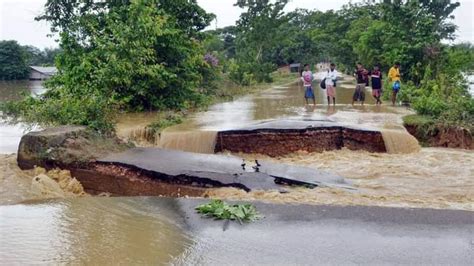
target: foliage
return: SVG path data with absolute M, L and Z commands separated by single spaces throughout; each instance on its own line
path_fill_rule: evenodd
M 6 80 L 23 79 L 27 78 L 29 73 L 29 69 L 27 63 L 27 58 L 25 53 L 21 46 L 15 41 L 0 41 L 0 80 Z
M 107 117 L 118 109 L 129 110 L 178 109 L 191 107 L 205 102 L 206 93 L 199 89 L 213 77 L 214 66 L 204 61 L 204 50 L 200 41 L 202 37 L 200 31 L 209 23 L 213 16 L 204 12 L 195 1 L 147 0 L 125 1 L 79 1 L 48 0 L 45 14 L 38 18 L 47 20 L 51 23 L 53 31 L 59 32 L 62 53 L 57 58 L 58 74 L 45 84 L 49 90 L 46 94 L 37 98 L 30 97 L 19 103 L 9 105 L 9 111 L 14 111 L 26 121 L 36 121 L 46 124 L 84 124 L 103 131 L 111 131 L 113 120 Z
M 3 114 L 3 119 L 13 122 L 23 122 L 31 124 L 36 124 L 44 126 L 71 125 L 85 125 L 101 133 L 111 133 L 114 129 L 113 108 L 109 108 L 107 99 L 100 95 L 85 95 L 81 98 L 71 94 L 63 94 L 60 90 L 57 95 L 51 97 L 52 91 L 36 98 L 30 96 L 26 96 L 23 101 L 15 102 L 4 102 L 0 107 Z
M 236 220 L 241 223 L 244 222 L 252 222 L 257 220 L 262 217 L 258 212 L 254 206 L 249 204 L 237 204 L 231 205 L 220 200 L 213 200 L 207 204 L 203 204 L 196 207 L 197 212 L 201 214 L 205 217 L 211 217 L 220 220 Z
M 54 66 L 56 56 L 61 52 L 61 48 L 45 48 L 44 50 L 40 50 L 39 48 L 29 45 L 22 47 L 25 53 L 26 57 L 27 64 L 31 66 Z
M 245 85 L 251 84 L 253 79 L 257 82 L 271 82 L 270 73 L 276 70 L 276 65 L 272 60 L 272 49 L 281 38 L 282 34 L 279 30 L 280 26 L 286 23 L 286 18 L 283 13 L 283 10 L 289 0 L 279 0 L 275 1 L 265 0 L 238 0 L 235 5 L 245 10 L 244 11 L 237 22 L 236 51 L 236 56 L 238 67 L 234 69 L 233 77 L 238 78 L 236 81 Z

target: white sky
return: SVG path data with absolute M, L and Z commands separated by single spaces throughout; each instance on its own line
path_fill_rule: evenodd
M 57 46 L 53 39 L 46 36 L 49 32 L 49 26 L 44 22 L 38 22 L 33 19 L 41 12 L 46 0 L 0 0 L 0 40 L 8 40 L 12 39 L 16 40 L 23 45 L 29 44 L 40 48 Z M 216 14 L 218 20 L 213 22 L 211 27 L 222 27 L 235 24 L 241 12 L 239 8 L 232 6 L 237 0 L 198 0 L 199 4 L 207 11 Z M 454 15 L 456 16 L 455 23 L 459 26 L 457 42 L 469 42 L 474 43 L 474 0 L 460 0 L 461 6 L 455 10 Z M 324 11 L 331 9 L 338 9 L 344 4 L 348 3 L 350 0 L 292 0 L 285 10 L 290 11 L 296 8 L 317 9 Z M 351 2 L 358 2 L 358 0 L 354 0 Z

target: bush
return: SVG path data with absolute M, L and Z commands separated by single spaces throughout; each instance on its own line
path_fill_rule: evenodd
M 418 114 L 422 115 L 426 115 L 438 117 L 447 109 L 448 105 L 445 100 L 440 99 L 439 97 L 433 96 L 422 96 L 414 100 L 413 105 L 412 105 Z
M 448 105 L 446 109 L 440 116 L 439 120 L 445 124 L 453 124 L 462 126 L 468 129 L 472 132 L 474 132 L 474 99 L 471 97 L 460 96 L 460 97 L 451 100 Z
M 51 98 L 46 95 L 36 98 L 29 96 L 18 102 L 9 102 L 3 103 L 0 107 L 3 113 L 4 119 L 14 120 L 11 122 L 22 122 L 44 126 L 71 125 L 82 125 L 87 126 L 103 134 L 111 134 L 114 130 L 114 115 L 116 109 L 108 104 L 107 99 L 99 96 L 89 95 L 85 95 L 81 97 L 76 97 L 72 95 L 68 96 Z

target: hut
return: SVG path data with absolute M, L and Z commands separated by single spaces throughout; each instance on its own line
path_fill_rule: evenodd
M 290 71 L 293 73 L 299 73 L 301 70 L 301 64 L 299 63 L 292 63 L 294 64 L 290 64 Z
M 32 80 L 45 80 L 49 78 L 54 75 L 57 71 L 56 67 L 46 67 L 34 66 L 30 66 L 30 72 L 29 79 Z

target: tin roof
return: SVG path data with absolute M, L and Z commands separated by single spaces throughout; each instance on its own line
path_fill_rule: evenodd
M 55 67 L 48 67 L 34 66 L 30 66 L 30 68 L 36 71 L 46 75 L 53 75 L 57 72 L 57 68 Z

